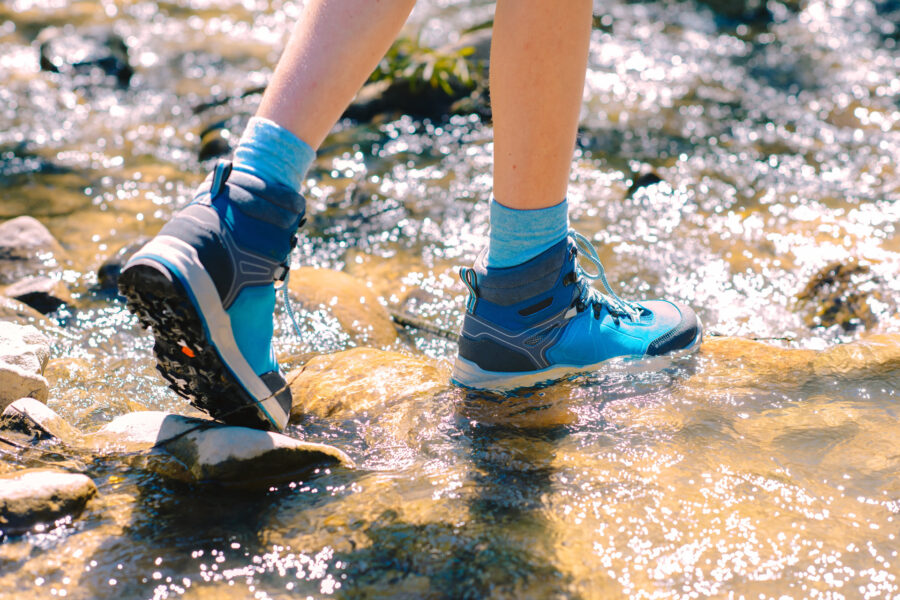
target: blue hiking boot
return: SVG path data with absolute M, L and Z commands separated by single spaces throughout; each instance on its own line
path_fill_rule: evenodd
M 225 423 L 279 431 L 286 427 L 291 409 L 291 392 L 276 361 L 272 347 L 275 282 L 286 279 L 290 253 L 296 242 L 296 230 L 304 221 L 305 201 L 290 188 L 268 184 L 257 177 L 231 169 L 231 163 L 222 161 L 199 188 L 193 202 L 176 214 L 169 223 L 128 261 L 119 279 L 119 289 L 143 326 L 154 330 L 157 367 L 172 389 L 215 418 Z M 284 227 L 285 214 L 290 215 L 289 227 Z
M 664 300 L 629 302 L 621 299 L 611 290 L 596 251 L 584 236 L 571 230 L 567 238 L 524 264 L 508 268 L 489 268 L 485 266 L 486 252 L 482 253 L 474 267 L 461 269 L 461 277 L 470 291 L 459 342 L 459 352 L 451 377 L 452 383 L 469 388 L 502 391 L 534 386 L 597 370 L 606 361 L 619 356 L 636 357 L 651 356 L 698 348 L 702 338 L 702 327 L 694 312 L 688 306 Z M 579 247 L 599 271 L 596 275 L 588 274 L 578 263 Z M 589 281 L 598 279 L 603 283 L 606 294 L 591 287 Z

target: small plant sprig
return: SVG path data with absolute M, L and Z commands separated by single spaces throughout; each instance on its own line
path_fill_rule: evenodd
M 440 88 L 448 95 L 455 94 L 454 85 L 461 85 L 470 89 L 476 86 L 472 71 L 473 67 L 468 58 L 476 51 L 471 45 L 449 52 L 423 46 L 418 39 L 402 37 L 393 44 L 368 81 L 373 82 L 386 80 L 392 82 L 406 81 L 413 90 L 425 82 L 435 89 Z

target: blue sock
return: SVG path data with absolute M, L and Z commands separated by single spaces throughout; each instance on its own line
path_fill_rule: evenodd
M 547 208 L 532 210 L 523 210 L 511 209 L 492 199 L 490 210 L 490 221 L 491 225 L 487 261 L 487 266 L 491 268 L 503 268 L 519 265 L 537 256 L 565 238 L 569 230 L 567 200 Z
M 259 117 L 252 117 L 241 138 L 238 147 L 235 151 L 233 165 L 235 169 L 258 177 L 267 182 L 281 184 L 299 192 L 303 180 L 315 156 L 315 151 L 306 143 L 289 131 L 270 120 Z

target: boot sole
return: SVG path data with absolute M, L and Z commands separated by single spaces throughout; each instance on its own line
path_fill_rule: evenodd
M 220 355 L 209 334 L 207 325 L 192 301 L 193 294 L 189 293 L 176 272 L 160 261 L 141 252 L 132 259 L 119 278 L 119 289 L 127 301 L 127 308 L 136 315 L 144 328 L 152 330 L 155 339 L 154 352 L 157 359 L 157 369 L 169 383 L 169 387 L 197 408 L 223 423 L 281 432 L 287 424 L 289 411 L 277 404 L 287 390 L 265 391 L 258 400 L 244 387 Z M 257 386 L 266 384 L 259 379 Z

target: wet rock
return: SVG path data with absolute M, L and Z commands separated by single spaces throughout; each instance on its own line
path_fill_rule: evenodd
M 355 348 L 350 350 L 314 357 L 302 367 L 291 372 L 288 376 L 293 396 L 292 420 L 309 414 L 322 418 L 347 419 L 371 412 L 383 413 L 388 407 L 402 402 L 408 404 L 411 399 L 431 395 L 448 386 L 449 374 L 433 362 L 396 353 L 369 348 Z
M 14 431 L 29 436 L 34 440 L 53 439 L 69 445 L 79 444 L 81 433 L 43 403 L 31 398 L 22 398 L 10 404 L 0 415 L 0 428 L 10 431 Z
M 797 296 L 802 308 L 806 312 L 805 321 L 808 327 L 828 327 L 839 324 L 844 330 L 852 330 L 860 326 L 869 328 L 876 324 L 876 319 L 868 300 L 883 301 L 878 289 L 882 282 L 869 266 L 854 261 L 833 263 L 827 266 L 814 275 L 803 290 Z
M 739 337 L 710 337 L 704 340 L 699 352 L 701 357 L 707 357 L 731 366 L 740 366 L 760 373 L 777 372 L 783 372 L 791 370 L 809 370 L 817 352 L 813 350 L 783 348 L 762 342 Z
M 0 224 L 0 284 L 8 284 L 27 276 L 37 275 L 59 267 L 61 262 L 66 258 L 64 250 L 48 229 L 35 218 L 28 216 L 21 216 Z
M 397 340 L 397 332 L 389 315 L 370 288 L 364 283 L 345 273 L 333 270 L 304 267 L 290 271 L 289 291 L 293 299 L 308 310 L 323 308 L 331 312 L 348 334 L 358 343 L 379 346 L 389 346 Z
M 24 397 L 29 397 L 44 402 L 48 399 L 48 383 L 42 374 L 50 355 L 50 341 L 33 326 L 23 326 L 7 322 L 0 322 L 0 408 L 5 408 L 9 403 Z
M 17 323 L 22 325 L 40 323 L 45 324 L 49 321 L 41 313 L 29 306 L 17 300 L 4 296 L 0 296 L 0 321 L 8 321 Z
M 860 378 L 883 375 L 900 368 L 900 333 L 872 335 L 851 343 L 833 346 L 823 351 L 780 347 L 748 339 L 731 337 L 713 337 L 705 340 L 699 352 L 702 361 L 700 370 L 683 384 L 684 390 L 735 390 L 745 386 L 749 389 L 763 382 L 778 382 L 783 385 L 800 386 L 815 379 L 827 377 Z
M 94 577 L 104 570 L 102 566 L 96 569 L 87 563 L 104 555 L 112 548 L 127 548 L 130 556 L 134 556 L 133 528 L 136 515 L 140 516 L 138 490 L 115 477 L 111 478 L 114 483 L 90 500 L 80 518 L 79 526 L 67 527 L 62 538 L 54 537 L 58 542 L 49 544 L 40 536 L 23 536 L 0 543 L 0 563 L 6 567 L 0 575 L 0 598 L 41 598 L 53 595 L 39 593 L 52 588 L 59 590 L 55 597 L 78 598 L 104 598 L 110 596 L 108 578 L 99 581 Z M 36 580 L 44 580 L 44 585 L 38 588 L 32 587 Z M 118 597 L 130 596 L 117 589 Z M 129 490 L 125 493 L 115 492 L 124 488 Z M 47 530 L 38 525 L 36 531 Z M 6 595 L 6 590 L 16 590 Z
M 124 40 L 113 32 L 100 28 L 90 28 L 77 30 L 73 27 L 56 28 L 52 27 L 44 30 L 38 36 L 40 60 L 40 66 L 43 71 L 59 73 L 70 76 L 74 83 L 81 86 L 103 84 L 111 81 L 122 87 L 127 87 L 135 70 L 129 63 L 128 48 Z
M 422 254 L 400 253 L 390 257 L 376 257 L 360 250 L 352 249 L 346 253 L 344 272 L 365 281 L 367 286 L 371 285 L 376 295 L 388 299 L 390 304 L 415 312 L 416 306 L 437 296 L 461 294 L 465 289 L 458 275 L 459 265 L 454 261 L 438 259 L 426 266 Z M 422 281 L 429 281 L 424 286 Z
M 55 277 L 38 276 L 25 278 L 7 287 L 5 293 L 8 297 L 18 300 L 44 314 L 49 314 L 66 305 L 72 306 L 74 302 L 65 283 Z
M 97 494 L 97 488 L 91 479 L 84 475 L 48 469 L 28 469 L 10 474 L 0 475 L 0 530 L 5 534 L 17 534 L 31 529 L 41 523 L 51 523 L 66 516 L 76 517 L 81 513 L 89 500 Z
M 121 247 L 100 266 L 97 273 L 98 287 L 104 291 L 117 291 L 117 282 L 122 269 L 132 255 L 144 245 L 150 238 L 146 236 L 142 236 L 137 239 Z
M 281 434 L 241 427 L 227 426 L 209 420 L 185 417 L 156 411 L 130 413 L 117 418 L 97 432 L 86 437 L 87 445 L 98 453 L 145 453 L 145 467 L 165 476 L 189 482 L 210 482 L 238 486 L 263 486 L 292 480 L 298 475 L 341 464 L 352 465 L 352 461 L 345 453 L 331 446 L 300 441 Z
M 900 369 L 900 334 L 880 334 L 868 336 L 852 343 L 833 346 L 823 351 L 816 356 L 813 362 L 813 369 L 816 375 L 821 376 L 862 377 L 879 376 Z

